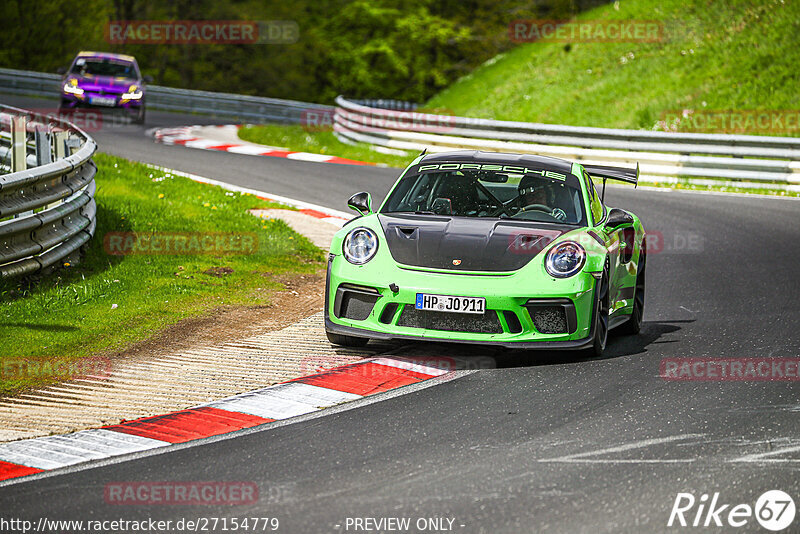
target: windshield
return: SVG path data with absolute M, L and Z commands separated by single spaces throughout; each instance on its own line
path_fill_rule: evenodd
M 133 63 L 116 59 L 84 58 L 78 58 L 70 73 L 82 76 L 105 76 L 134 79 L 138 78 L 138 73 L 136 67 Z
M 500 218 L 579 225 L 586 225 L 584 205 L 579 182 L 577 177 L 544 170 L 526 169 L 528 174 L 516 174 L 503 171 L 479 171 L 463 170 L 414 174 L 403 177 L 387 199 L 380 213 L 411 213 L 465 217 Z

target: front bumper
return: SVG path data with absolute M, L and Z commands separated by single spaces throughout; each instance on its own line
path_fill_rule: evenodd
M 131 100 L 122 99 L 119 94 L 103 94 L 103 95 L 86 92 L 81 95 L 77 95 L 61 92 L 61 107 L 65 109 L 89 108 L 98 109 L 106 109 L 110 110 L 117 109 L 129 110 L 138 112 L 140 108 L 144 105 L 144 97 L 139 99 Z M 92 97 L 99 97 L 97 96 L 108 97 L 112 97 L 116 100 L 113 105 L 104 105 L 92 104 Z
M 581 273 L 569 279 L 558 280 L 548 276 L 543 277 L 522 271 L 499 275 L 474 275 L 452 274 L 405 269 L 393 264 L 353 266 L 339 255 L 331 255 L 329 259 L 325 299 L 325 329 L 331 333 L 382 340 L 438 341 L 489 345 L 521 349 L 578 350 L 590 347 L 593 341 L 593 317 L 595 306 L 595 278 L 589 273 Z M 411 318 L 420 316 L 414 305 L 417 293 L 426 293 L 482 297 L 486 298 L 486 314 L 463 319 L 463 314 L 445 314 L 441 312 L 428 312 L 442 317 L 424 324 L 414 324 Z M 564 310 L 561 331 L 548 332 L 533 318 L 539 305 Z M 392 291 L 389 285 L 396 285 L 397 291 Z

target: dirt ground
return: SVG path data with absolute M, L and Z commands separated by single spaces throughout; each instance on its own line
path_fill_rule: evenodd
M 322 310 L 324 295 L 325 270 L 309 275 L 280 275 L 272 278 L 283 285 L 283 289 L 275 291 L 271 296 L 269 305 L 249 306 L 228 306 L 213 310 L 207 315 L 183 320 L 169 327 L 160 333 L 123 351 L 102 355 L 113 360 L 128 359 L 144 360 L 168 352 L 179 352 L 193 347 L 219 344 L 232 339 L 243 338 L 281 329 Z

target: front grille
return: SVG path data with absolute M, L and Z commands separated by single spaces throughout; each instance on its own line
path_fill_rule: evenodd
M 551 306 L 545 307 L 535 307 L 531 312 L 531 316 L 536 330 L 544 334 L 567 333 L 567 325 L 566 318 L 563 307 L 557 306 Z
M 502 326 L 495 311 L 487 310 L 483 315 L 471 314 L 463 314 L 443 312 L 418 310 L 411 305 L 405 305 L 396 325 L 403 327 L 417 328 L 456 332 L 479 333 L 492 334 L 503 333 Z

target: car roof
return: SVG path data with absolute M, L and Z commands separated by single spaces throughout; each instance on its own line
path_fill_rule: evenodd
M 83 58 L 114 59 L 131 62 L 135 62 L 135 58 L 129 55 L 112 53 L 105 52 L 85 51 L 80 51 L 76 57 Z
M 490 163 L 534 166 L 568 174 L 572 173 L 572 162 L 557 158 L 526 154 L 502 153 L 494 152 L 462 150 L 427 154 L 418 163 L 448 162 L 471 163 Z

